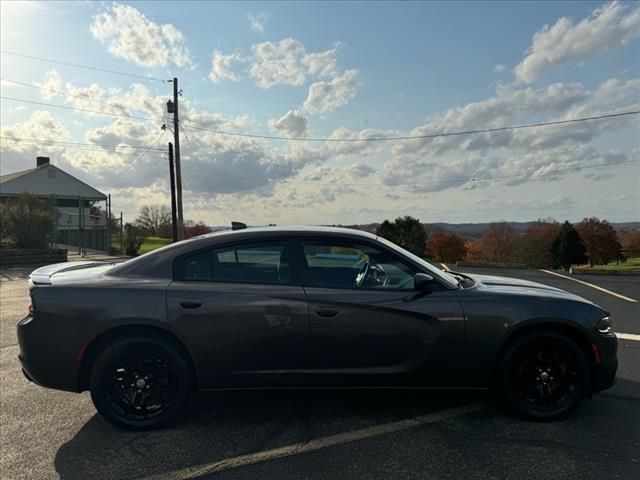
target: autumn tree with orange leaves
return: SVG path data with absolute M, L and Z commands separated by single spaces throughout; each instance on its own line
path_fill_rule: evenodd
M 455 263 L 463 259 L 466 255 L 466 247 L 464 241 L 454 233 L 434 233 L 427 239 L 427 253 L 430 258 L 439 262 L 448 263 Z

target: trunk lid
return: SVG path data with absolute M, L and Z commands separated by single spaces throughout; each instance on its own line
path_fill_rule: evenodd
M 115 263 L 110 263 L 94 261 L 77 261 L 75 262 L 66 262 L 53 264 L 38 268 L 31 273 L 29 277 L 29 287 L 32 288 L 39 285 L 52 285 L 55 283 L 61 283 L 69 281 L 88 280 L 101 275 L 115 266 Z

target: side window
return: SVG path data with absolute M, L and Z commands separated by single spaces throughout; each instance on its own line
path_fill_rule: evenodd
M 308 269 L 308 281 L 311 286 L 335 288 L 390 289 L 404 289 L 411 290 L 414 286 L 414 271 L 391 255 L 379 249 L 363 244 L 345 244 L 329 242 L 313 242 L 302 242 L 304 255 Z
M 269 284 L 287 284 L 291 282 L 288 254 L 285 244 L 281 242 L 266 243 L 234 246 L 213 249 L 185 256 L 176 266 L 176 278 L 180 280 Z
M 184 279 L 193 280 L 210 280 L 212 277 L 211 251 L 207 251 L 188 256 L 184 262 Z

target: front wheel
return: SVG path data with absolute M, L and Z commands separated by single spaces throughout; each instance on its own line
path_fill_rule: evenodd
M 176 346 L 171 342 L 159 337 L 137 335 L 118 339 L 107 346 L 98 356 L 93 366 L 90 378 L 90 391 L 93 402 L 98 412 L 111 423 L 122 428 L 134 430 L 143 430 L 156 428 L 167 425 L 175 419 L 186 402 L 191 386 L 191 372 L 188 361 Z
M 508 348 L 502 359 L 499 378 L 502 397 L 513 411 L 522 417 L 530 419 L 550 419 L 561 418 L 574 410 L 588 393 L 590 386 L 589 368 L 585 353 L 573 340 L 560 334 L 543 332 L 527 335 L 517 340 Z

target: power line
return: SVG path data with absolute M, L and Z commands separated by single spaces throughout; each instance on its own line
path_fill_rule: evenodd
M 627 111 L 625 112 L 613 113 L 581 118 L 524 124 L 492 128 L 440 133 L 412 136 L 376 137 L 357 139 L 352 138 L 300 137 L 286 137 L 262 135 L 211 129 L 187 122 L 186 129 L 206 131 L 223 135 L 274 140 L 302 141 L 334 143 L 343 142 L 401 141 L 405 140 L 426 139 L 486 133 L 493 133 L 502 131 L 532 128 L 575 123 L 627 116 L 640 114 L 640 111 Z M 12 97 L 0 96 L 1 99 L 39 105 L 75 111 L 92 113 L 145 121 L 152 120 L 152 118 L 120 114 L 96 110 L 84 109 Z
M 389 184 L 379 183 L 362 183 L 324 182 L 283 181 L 277 181 L 271 182 L 279 185 L 334 186 L 350 186 L 354 187 L 361 186 L 393 187 L 400 186 L 415 186 L 462 183 L 489 180 L 504 180 L 528 176 L 528 173 L 505 176 L 471 177 L 460 178 L 452 180 L 447 180 L 428 182 L 402 182 Z M 639 159 L 629 160 L 589 164 L 585 165 L 555 170 L 551 174 L 572 172 L 587 169 L 624 164 L 637 163 Z M 213 173 L 209 173 L 209 175 L 232 179 L 257 183 L 265 183 L 265 178 L 260 179 L 255 177 L 242 177 Z M 542 179 L 531 179 L 534 180 L 544 180 Z
M 192 153 L 192 155 L 195 159 L 199 170 L 210 192 L 214 191 L 213 190 L 203 169 L 202 168 L 199 158 L 195 153 Z M 184 135 L 192 150 L 195 152 L 195 148 L 191 142 L 189 137 L 180 123 L 179 125 Z M 226 220 L 226 224 L 230 224 L 230 220 L 223 209 L 220 205 L 216 205 Z
M 68 66 L 101 72 L 130 77 L 153 81 L 164 82 L 168 81 L 148 76 L 147 76 L 125 72 L 117 71 L 75 63 L 58 60 L 13 52 L 4 50 L 0 50 L 1 53 L 14 56 L 47 62 L 60 64 Z
M 317 142 L 362 142 L 385 141 L 393 141 L 436 138 L 484 133 L 491 133 L 504 131 L 549 126 L 574 123 L 640 114 L 640 111 L 626 111 L 628 112 L 613 113 L 581 118 L 524 124 L 492 128 L 430 134 L 410 136 L 373 137 L 357 139 L 351 138 L 302 137 L 288 137 L 252 134 L 211 129 L 191 124 L 187 121 L 187 128 L 198 130 L 207 131 L 223 135 L 274 140 L 300 141 Z
M 23 142 L 47 144 L 51 144 L 55 145 L 59 144 L 64 147 L 71 146 L 81 146 L 94 147 L 106 149 L 108 148 L 119 149 L 146 149 L 149 147 L 143 146 L 120 145 L 110 144 L 100 144 L 76 142 L 59 141 L 55 140 L 30 138 L 7 136 L 0 136 L 1 139 L 13 140 L 17 142 Z M 150 149 L 152 150 L 165 152 L 160 148 Z
M 149 152 L 152 147 L 156 144 L 165 133 L 165 132 L 166 131 L 162 130 L 156 139 L 128 166 L 123 170 L 114 176 L 114 178 L 115 178 L 119 177 L 130 169 Z
M 38 85 L 22 82 L 17 81 L 4 78 L 0 78 L 0 81 L 10 82 L 11 83 L 22 86 L 36 89 L 47 92 L 50 92 L 65 96 L 70 98 L 74 98 L 102 105 L 109 107 L 118 107 L 118 105 L 108 103 L 93 99 L 87 96 L 79 95 L 74 95 L 64 91 L 53 89 L 43 87 Z M 132 109 L 126 109 L 128 110 L 146 113 L 146 112 L 142 110 Z
M 95 110 L 85 109 L 56 104 L 49 103 L 30 100 L 12 97 L 0 96 L 0 99 L 19 102 L 32 104 L 51 107 L 74 111 L 91 113 L 124 118 L 131 119 L 148 121 L 153 119 L 149 117 L 141 117 L 137 116 L 120 114 L 111 112 L 107 112 Z

